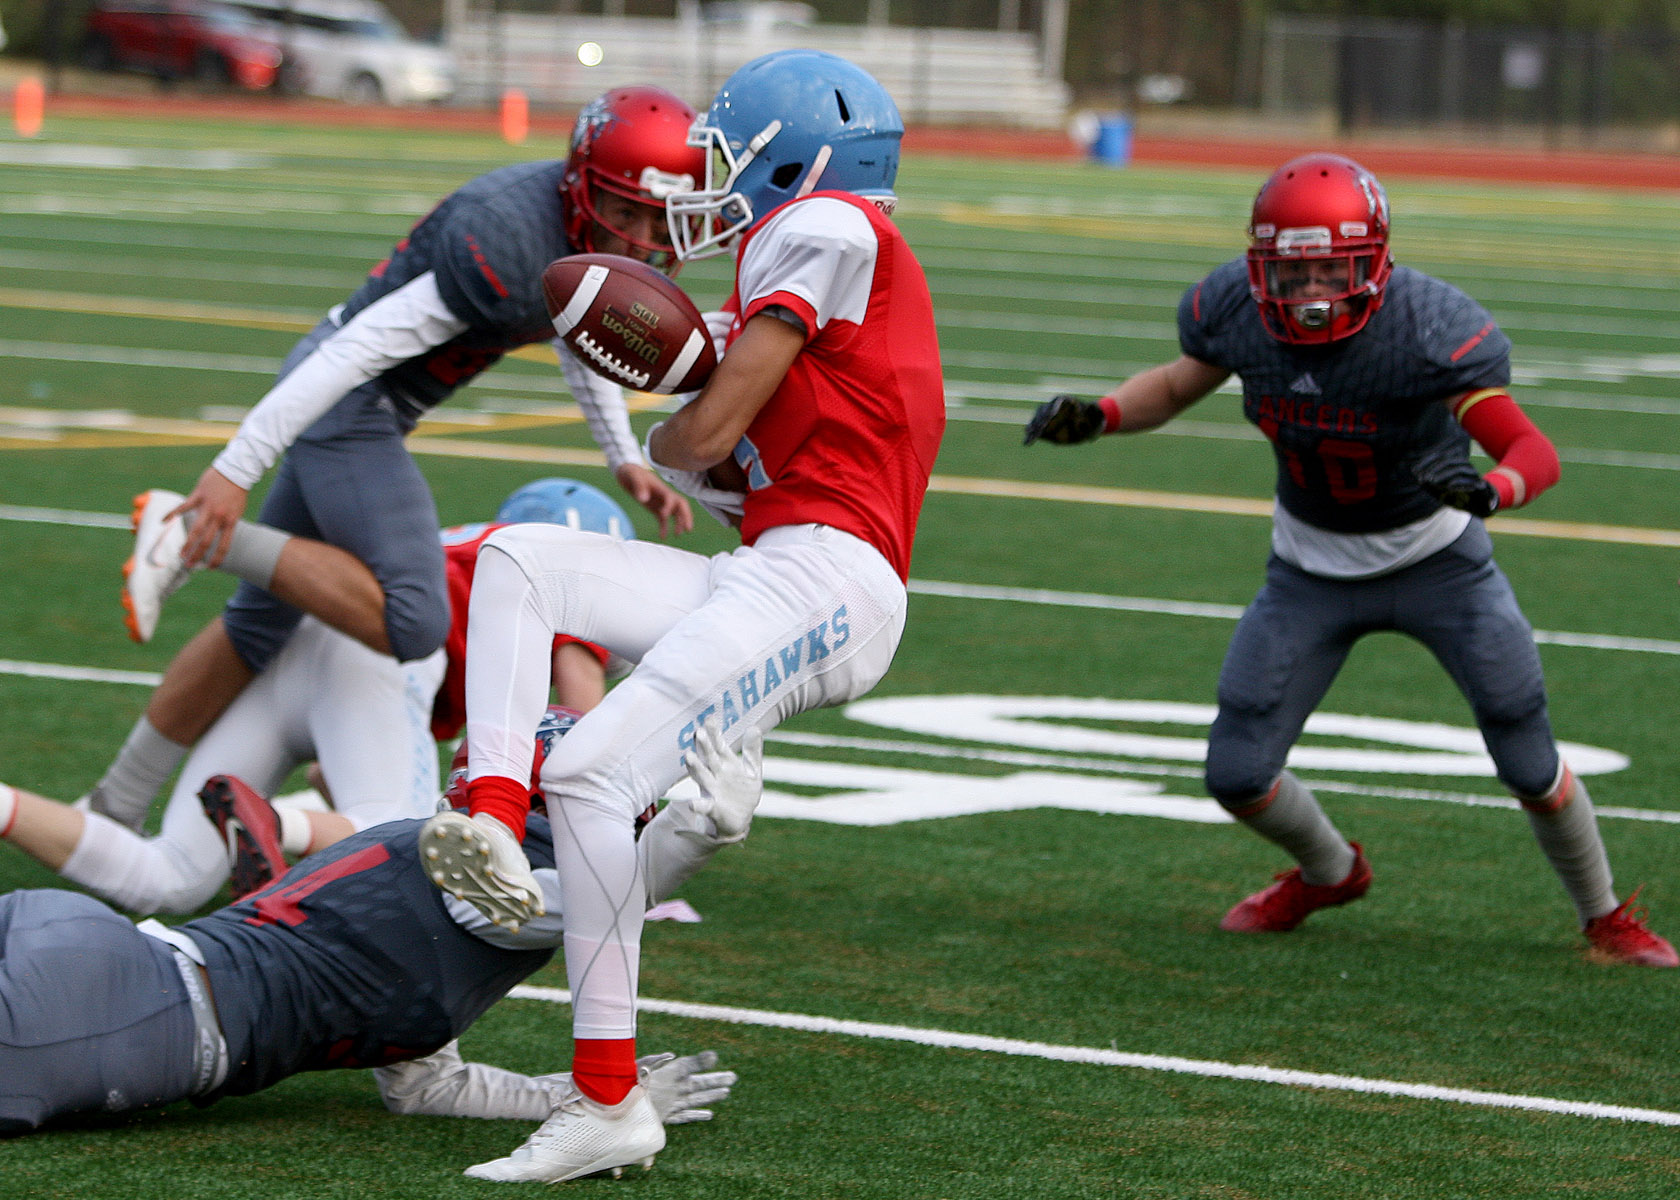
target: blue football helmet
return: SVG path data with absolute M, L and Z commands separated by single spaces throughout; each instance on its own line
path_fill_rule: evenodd
M 544 478 L 526 484 L 509 495 L 496 514 L 496 523 L 552 523 L 580 530 L 606 534 L 622 540 L 633 540 L 635 536 L 633 525 L 623 508 L 604 492 L 585 483 L 563 478 Z
M 727 249 L 732 240 L 780 204 L 817 190 L 840 190 L 872 199 L 890 213 L 904 123 L 891 97 L 871 75 L 843 58 L 821 51 L 798 49 L 770 53 L 745 64 L 724 83 L 708 112 L 690 129 L 689 142 L 707 151 L 704 187 L 669 197 L 666 216 L 679 259 L 707 258 Z

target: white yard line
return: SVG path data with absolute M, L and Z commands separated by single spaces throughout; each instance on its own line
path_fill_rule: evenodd
M 908 591 L 924 596 L 1189 617 L 1234 621 L 1242 615 L 1242 606 L 1200 602 L 912 579 Z M 1270 505 L 1238 499 L 1112 489 L 1026 484 L 945 477 L 948 491 L 979 492 L 988 484 L 999 484 L 1008 495 L 1028 495 L 1032 490 L 1049 491 L 1047 498 L 1254 515 Z M 432 437 L 413 438 L 413 448 L 451 456 L 493 458 L 507 454 L 512 460 L 595 466 L 603 461 L 599 452 L 546 447 L 523 447 Z M 1535 630 L 1535 638 L 1540 644 L 1663 655 L 1680 655 L 1680 641 L 1561 631 Z M 1553 522 L 1531 522 L 1535 529 L 1514 528 L 1514 521 L 1501 526 L 1505 531 L 1567 537 L 1585 532 L 1585 540 L 1617 540 L 1649 545 L 1680 545 L 1680 531 L 1597 526 L 1571 526 Z M 129 530 L 129 515 L 0 504 L 0 520 Z
M 1226 1062 L 1063 1045 L 915 1027 L 746 1008 L 640 998 L 638 1010 L 690 1019 L 796 1030 L 818 1034 L 910 1043 L 919 1045 L 1092 1065 L 1128 1068 L 1277 1085 L 1388 1096 L 1599 1119 L 1607 1119 L 1680 1127 L 1680 1112 L 1517 1094 Z M 570 1004 L 570 993 L 564 989 L 519 984 L 509 994 L 512 998 Z
M 1234 621 L 1242 616 L 1243 606 L 1026 588 L 1003 587 L 918 579 L 911 579 L 907 588 L 912 594 L 941 597 L 1193 617 Z M 1680 641 L 1558 631 L 1534 630 L 1535 641 L 1542 644 L 1666 655 L 1680 655 Z M 1671 531 L 1652 530 L 1647 532 L 1667 534 Z

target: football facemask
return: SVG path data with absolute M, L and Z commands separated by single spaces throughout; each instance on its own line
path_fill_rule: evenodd
M 688 131 L 697 114 L 672 93 L 651 86 L 610 91 L 587 105 L 577 119 L 563 185 L 568 241 L 583 252 L 624 252 L 673 275 L 680 264 L 664 234 L 664 209 L 670 197 L 692 187 L 703 171 L 703 158 L 688 142 Z M 620 242 L 622 246 L 599 245 L 601 232 Z
M 667 208 L 672 243 L 683 260 L 708 257 L 726 250 L 735 238 L 780 205 L 819 190 L 840 190 L 869 199 L 890 213 L 903 122 L 891 98 L 866 71 L 835 55 L 809 50 L 786 50 L 766 55 L 743 66 L 722 86 L 709 112 L 689 129 L 688 144 L 705 155 L 703 187 L 671 198 Z
M 1279 340 L 1295 344 L 1323 344 L 1339 340 L 1360 331 L 1380 307 L 1393 264 L 1388 246 L 1389 222 L 1386 196 L 1374 175 L 1343 155 L 1313 154 L 1285 164 L 1261 187 L 1254 204 L 1247 259 L 1251 290 L 1267 330 Z
M 773 120 L 747 142 L 738 157 L 731 149 L 727 133 L 702 119 L 692 125 L 687 143 L 705 152 L 706 165 L 703 186 L 671 198 L 666 207 L 671 242 L 680 261 L 690 261 L 714 256 L 727 250 L 734 238 L 754 223 L 753 203 L 734 186 L 744 170 L 781 130 L 781 121 Z

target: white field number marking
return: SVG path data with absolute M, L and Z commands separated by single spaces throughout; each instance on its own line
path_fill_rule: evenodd
M 766 782 L 821 790 L 815 795 L 767 789 L 758 815 L 866 826 L 1044 807 L 1219 824 L 1231 818 L 1205 795 L 1171 793 L 1158 775 L 1198 776 L 1196 767 L 1163 770 L 1152 763 L 1201 764 L 1206 754 L 1206 730 L 1215 714 L 1212 706 L 1163 701 L 1034 696 L 928 695 L 861 700 L 844 709 L 850 719 L 907 734 L 957 739 L 1043 754 L 1025 755 L 972 750 L 974 760 L 1028 762 L 1043 768 L 998 775 L 868 765 L 854 762 L 768 756 L 764 764 Z M 1496 773 L 1475 728 L 1320 712 L 1312 717 L 1289 761 L 1296 769 L 1488 779 Z M 1563 742 L 1559 748 L 1578 775 L 1597 775 L 1625 769 L 1630 761 L 1617 751 Z M 848 740 L 806 736 L 785 739 L 807 745 L 843 747 Z M 693 785 L 685 780 L 672 794 L 691 794 Z M 1154 727 L 1180 728 L 1184 734 L 1155 733 Z M 1058 755 L 1067 755 L 1068 770 L 1055 769 Z M 1118 724 L 1149 727 L 1144 731 L 1112 727 Z M 1336 738 L 1335 744 L 1314 743 L 1314 737 Z M 1127 764 L 1137 765 L 1137 775 L 1126 774 Z

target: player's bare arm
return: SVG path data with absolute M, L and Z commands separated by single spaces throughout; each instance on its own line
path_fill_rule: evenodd
M 728 457 L 753 420 L 779 386 L 805 342 L 805 330 L 773 316 L 759 313 L 748 321 L 696 399 L 673 414 L 650 436 L 649 451 L 657 463 L 683 470 L 704 471 Z
M 1152 367 L 1129 378 L 1098 401 L 1088 401 L 1069 395 L 1058 395 L 1040 405 L 1026 425 L 1023 442 L 1028 445 L 1040 440 L 1062 445 L 1088 441 L 1107 433 L 1144 431 L 1162 425 L 1217 388 L 1230 375 L 1227 370 L 1183 354 L 1177 360 Z
M 1148 369 L 1130 378 L 1109 393 L 1105 398 L 1113 401 L 1120 412 L 1114 432 L 1139 432 L 1163 425 L 1212 392 L 1229 377 L 1229 371 L 1188 355 L 1182 355 L 1175 360 Z

